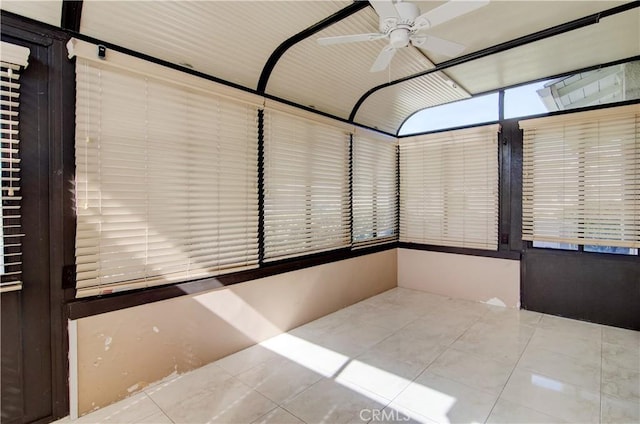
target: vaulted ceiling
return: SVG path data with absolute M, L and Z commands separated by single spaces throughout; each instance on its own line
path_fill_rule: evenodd
M 621 60 L 640 55 L 640 8 L 637 1 L 492 1 L 486 6 L 429 30 L 429 34 L 457 42 L 467 47 L 459 57 L 450 58 L 411 46 L 398 51 L 388 70 L 372 73 L 368 71 L 386 40 L 321 47 L 316 41 L 319 37 L 378 32 L 378 17 L 368 2 L 295 0 L 223 1 L 124 1 L 86 0 L 81 3 L 56 1 L 22 1 L 2 0 L 1 9 L 79 33 L 87 37 L 193 70 L 259 93 L 395 135 L 405 119 L 418 110 L 510 86 Z M 444 1 L 418 1 L 422 13 L 442 5 Z M 80 18 L 77 26 L 69 17 Z

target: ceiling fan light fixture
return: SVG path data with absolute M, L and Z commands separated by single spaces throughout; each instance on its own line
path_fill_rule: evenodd
M 409 36 L 410 34 L 408 29 L 402 28 L 398 28 L 391 31 L 389 35 L 390 40 L 389 44 L 394 48 L 399 48 L 406 47 L 409 43 Z

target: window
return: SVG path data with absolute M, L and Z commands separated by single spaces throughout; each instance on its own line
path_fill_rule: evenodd
M 505 119 L 558 111 L 575 109 L 637 99 L 640 98 L 640 61 L 631 61 L 626 63 L 610 66 L 595 70 L 578 73 L 550 80 L 532 83 L 505 90 L 504 109 Z
M 311 114 L 302 116 L 291 114 L 268 104 L 264 116 L 265 161 L 264 172 L 265 189 L 264 210 L 264 226 L 265 260 L 270 261 L 350 246 L 349 175 L 349 148 L 350 134 L 345 128 L 318 121 Z
M 539 94 L 545 89 L 546 85 L 549 81 L 540 81 L 505 90 L 504 95 L 504 117 L 508 119 L 517 117 L 548 113 L 550 111 L 543 100 L 543 97 Z
M 360 246 L 397 240 L 397 142 L 395 138 L 386 137 L 359 129 L 354 137 L 352 150 L 353 154 L 353 228 L 352 241 L 354 245 Z
M 105 61 L 95 60 L 95 47 L 77 41 L 73 51 L 77 55 L 76 154 L 76 196 L 77 218 L 76 251 L 78 296 L 87 296 L 199 278 L 256 267 L 258 263 L 258 195 L 257 191 L 258 109 L 256 105 L 226 98 L 216 84 L 110 51 Z
M 637 249 L 640 245 L 640 204 L 637 199 L 640 188 L 638 173 L 640 165 L 640 106 L 634 105 L 524 121 L 519 124 L 524 131 L 523 186 L 523 239 L 538 242 L 564 243 L 586 245 L 584 251 L 609 251 L 613 253 L 624 253 L 618 248 Z M 626 250 L 633 254 L 635 250 Z
M 580 247 L 576 244 L 565 243 L 555 242 L 533 241 L 532 245 L 533 247 L 542 248 L 561 250 L 569 250 L 578 251 Z
M 638 248 L 632 248 L 613 246 L 606 246 L 588 245 L 584 245 L 584 252 L 606 253 L 624 255 L 638 255 Z
M 399 135 L 407 135 L 421 133 L 443 129 L 459 127 L 476 124 L 498 121 L 499 117 L 498 92 L 486 95 L 478 96 L 463 100 L 428 108 L 417 112 L 410 117 L 404 122 L 399 131 Z
M 0 52 L 0 68 L 1 124 L 1 139 L 2 149 L 0 161 L 2 176 L 2 206 L 0 217 L 2 221 L 0 239 L 2 250 L 0 257 L 0 292 L 20 290 L 22 286 L 22 277 L 21 240 L 22 236 L 21 219 L 20 163 L 19 140 L 20 78 L 21 71 L 28 65 L 29 49 L 2 41 Z
M 401 139 L 400 144 L 400 240 L 406 242 L 494 250 L 498 248 L 498 149 L 497 136 L 499 129 L 498 124 L 461 130 L 443 132 Z

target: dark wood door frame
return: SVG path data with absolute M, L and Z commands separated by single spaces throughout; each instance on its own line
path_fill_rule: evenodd
M 2 40 L 31 48 L 30 64 L 22 77 L 24 108 L 21 103 L 21 140 L 23 207 L 23 230 L 25 234 L 23 254 L 24 289 L 12 295 L 3 293 L 3 306 L 7 303 L 20 310 L 13 312 L 17 319 L 15 331 L 21 332 L 18 346 L 3 346 L 3 359 L 6 348 L 20 352 L 21 387 L 14 388 L 22 393 L 22 416 L 9 422 L 48 422 L 69 414 L 68 374 L 68 343 L 66 302 L 72 298 L 74 290 L 63 288 L 63 266 L 74 262 L 75 221 L 72 200 L 74 172 L 74 112 L 75 106 L 74 65 L 67 57 L 66 44 L 68 37 L 64 32 L 2 11 Z M 49 373 L 49 377 L 39 382 L 37 377 Z M 37 340 L 38 336 L 46 335 L 45 340 Z

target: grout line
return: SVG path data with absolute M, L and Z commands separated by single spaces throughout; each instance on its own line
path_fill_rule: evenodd
M 520 354 L 508 377 L 496 399 L 490 411 L 485 420 L 485 424 L 493 412 L 505 389 L 507 385 L 510 381 L 512 377 L 514 372 L 517 368 L 520 362 L 522 357 L 526 351 L 530 344 L 538 328 L 537 325 L 536 327 L 526 343 L 526 345 Z M 530 407 L 526 405 L 521 405 L 534 410 L 536 409 Z
M 278 403 L 271 401 L 274 403 L 274 407 L 269 410 L 251 422 L 251 423 L 255 423 L 259 421 L 261 418 L 265 417 L 270 414 L 277 409 L 281 407 L 277 404 Z M 267 398 L 267 399 L 271 400 L 268 398 Z
M 600 328 L 600 344 L 601 348 L 600 361 L 600 377 L 599 394 L 600 398 L 599 407 L 599 421 L 602 422 L 603 418 L 603 361 L 603 356 L 604 342 L 603 335 L 604 337 L 603 330 L 604 332 L 602 325 Z
M 161 406 L 145 391 L 143 389 L 142 393 L 144 393 L 151 402 L 157 406 L 157 407 L 160 411 L 164 415 L 173 423 L 176 423 Z

